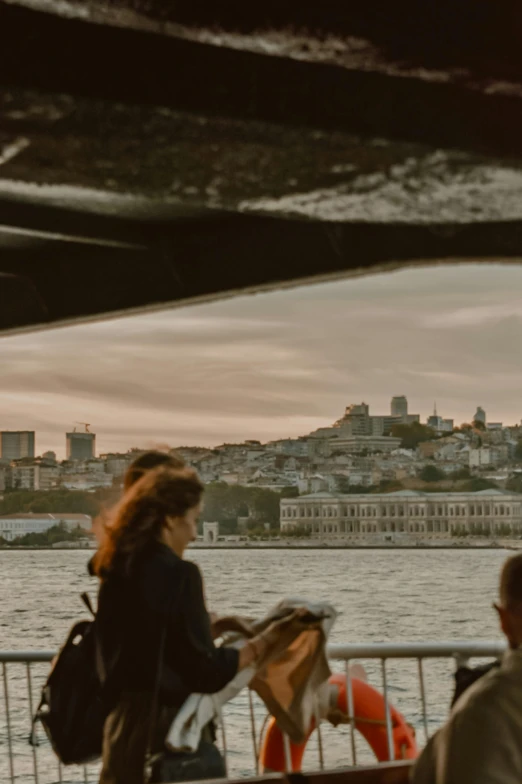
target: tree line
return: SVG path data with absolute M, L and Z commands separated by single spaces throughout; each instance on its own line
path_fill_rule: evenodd
M 229 485 L 224 482 L 214 482 L 206 485 L 204 496 L 204 508 L 202 519 L 214 522 L 219 522 L 223 533 L 235 533 L 238 529 L 238 518 L 247 518 L 247 528 L 256 529 L 268 523 L 271 528 L 279 528 L 279 502 L 282 497 L 294 496 L 298 494 L 297 488 L 289 487 L 280 492 L 264 488 Z M 0 503 L 0 516 L 23 513 L 40 513 L 57 515 L 67 513 L 76 513 L 85 514 L 95 518 L 105 508 L 111 507 L 119 498 L 118 492 L 113 489 L 104 489 L 93 492 L 59 489 L 48 491 L 35 491 L 17 490 L 5 493 Z
M 26 534 L 9 541 L 0 536 L 0 546 L 4 547 L 15 546 L 25 546 L 30 547 L 51 546 L 60 542 L 77 542 L 86 538 L 87 532 L 79 526 L 71 530 L 68 529 L 64 523 L 61 521 L 44 532 Z

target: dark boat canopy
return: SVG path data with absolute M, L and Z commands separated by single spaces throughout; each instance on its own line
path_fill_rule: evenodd
M 32 328 L 285 285 L 290 283 L 430 261 L 463 260 L 520 260 L 522 255 L 522 6 L 518 0 L 346 0 L 276 0 L 210 3 L 203 0 L 0 0 L 0 331 Z

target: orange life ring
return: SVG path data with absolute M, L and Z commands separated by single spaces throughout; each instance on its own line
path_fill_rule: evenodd
M 387 733 L 385 717 L 385 704 L 383 695 L 363 680 L 352 677 L 353 702 L 356 728 L 366 740 L 372 749 L 378 761 L 383 762 L 389 760 Z M 261 767 L 264 772 L 284 772 L 286 768 L 283 734 L 272 717 L 264 737 L 260 758 Z M 393 706 L 389 705 L 391 718 L 395 760 L 414 759 L 419 755 L 413 730 L 407 723 L 402 715 Z M 347 688 L 345 675 L 333 674 L 328 682 L 337 689 L 337 707 L 344 715 L 348 714 Z M 307 737 L 302 744 L 290 743 L 292 771 L 300 772 L 307 742 L 316 726 L 313 722 Z

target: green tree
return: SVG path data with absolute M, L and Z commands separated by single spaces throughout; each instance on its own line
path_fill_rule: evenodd
M 378 493 L 388 493 L 402 490 L 404 487 L 403 483 L 399 480 L 387 479 L 383 479 L 377 487 L 373 488 L 371 492 Z
M 296 526 L 296 527 L 285 531 L 284 534 L 285 537 L 296 538 L 307 538 L 311 536 L 311 531 L 303 526 Z
M 289 486 L 283 488 L 280 492 L 280 498 L 294 498 L 299 496 L 299 488 L 295 486 Z
M 470 479 L 470 472 L 468 467 L 464 467 L 452 473 L 451 478 L 454 480 L 461 480 Z
M 5 515 L 25 512 L 30 513 L 50 513 L 54 514 L 67 513 L 80 513 L 95 516 L 99 513 L 102 497 L 94 493 L 89 493 L 82 491 L 71 491 L 61 488 L 56 490 L 46 491 L 35 491 L 17 490 L 5 493 L 3 498 L 0 502 L 0 514 Z
M 279 503 L 281 498 L 280 494 L 269 489 L 236 485 L 230 486 L 223 482 L 215 482 L 206 486 L 204 498 L 204 518 L 210 521 L 218 521 L 220 525 L 227 526 L 229 532 L 233 533 L 237 528 L 237 517 L 248 517 L 259 523 L 268 523 L 273 527 L 277 527 L 279 523 Z
M 347 489 L 345 494 L 350 495 L 366 494 L 375 492 L 376 490 L 375 486 L 371 485 L 370 486 L 359 484 L 355 484 L 351 485 L 348 485 Z
M 391 435 L 397 438 L 401 438 L 401 447 L 405 449 L 415 449 L 419 443 L 432 440 L 438 437 L 432 428 L 417 422 L 410 424 L 397 424 L 392 426 L 391 431 Z
M 280 506 L 280 494 L 268 489 L 256 488 L 250 503 L 251 514 L 255 520 L 264 523 L 268 523 L 273 527 L 279 526 Z
M 72 542 L 87 538 L 88 533 L 78 526 L 70 531 L 62 520 L 58 524 L 41 533 L 32 533 L 26 534 L 11 541 L 9 544 L 13 545 L 34 546 L 51 546 L 58 542 Z
M 425 481 L 430 483 L 439 481 L 445 478 L 445 474 L 439 469 L 434 465 L 426 465 L 422 470 L 419 476 L 421 480 Z
M 492 489 L 498 489 L 498 485 L 494 481 L 486 479 L 482 477 L 474 477 L 465 483 L 462 489 L 465 492 L 478 492 L 483 490 Z
M 519 461 L 522 461 L 522 439 L 518 439 L 517 445 L 515 449 L 515 459 Z
M 522 493 L 522 474 L 517 474 L 509 478 L 506 484 L 506 489 L 512 492 Z

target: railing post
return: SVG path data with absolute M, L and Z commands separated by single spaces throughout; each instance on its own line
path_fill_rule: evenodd
M 38 784 L 39 779 L 38 774 L 37 757 L 36 744 L 37 746 L 36 730 L 36 726 L 33 726 L 34 713 L 33 706 L 32 685 L 31 670 L 31 666 L 28 661 L 26 664 L 26 676 L 28 693 L 30 718 L 32 737 L 32 746 L 33 768 L 35 784 Z
M 285 733 L 283 733 L 283 741 L 285 761 L 285 772 L 289 773 L 293 772 L 292 769 L 292 759 L 290 743 L 289 736 Z
M 223 754 L 225 770 L 226 777 L 228 778 L 228 751 L 226 733 L 224 717 L 223 712 L 220 707 L 218 715 L 221 725 L 221 729 L 223 750 Z
M 422 709 L 423 723 L 426 743 L 429 738 L 428 722 L 427 717 L 427 708 L 425 686 L 423 668 L 423 660 L 419 656 L 418 661 L 418 669 L 421 699 Z
M 395 753 L 390 709 L 386 668 L 386 659 L 382 658 L 381 662 L 384 700 L 385 714 L 386 727 L 389 761 L 395 761 Z
M 323 770 L 324 768 L 324 751 L 322 739 L 321 724 L 321 719 L 319 710 L 317 700 L 315 700 L 314 708 L 316 728 L 317 732 L 318 744 L 319 759 L 320 769 Z
M 253 745 L 253 749 L 255 761 L 255 769 L 256 775 L 259 775 L 259 751 L 257 745 L 257 734 L 255 720 L 255 716 L 252 690 L 248 687 L 248 693 L 250 716 L 252 739 Z
M 349 658 L 346 662 L 345 674 L 346 674 L 347 705 L 350 729 L 352 756 L 352 760 L 354 767 L 357 763 L 357 756 L 355 732 L 354 700 L 353 689 L 350 666 L 350 662 Z
M 8 752 L 10 776 L 11 783 L 14 784 L 15 777 L 14 770 L 14 761 L 12 743 L 12 738 L 10 717 L 9 694 L 7 676 L 7 666 L 4 661 L 2 665 L 3 677 L 3 685 L 5 709 Z

